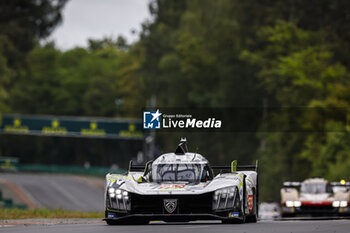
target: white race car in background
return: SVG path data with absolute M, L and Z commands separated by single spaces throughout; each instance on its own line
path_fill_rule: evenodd
M 281 190 L 282 217 L 294 216 L 300 214 L 306 214 L 315 216 L 324 215 L 345 215 L 350 214 L 350 189 L 349 191 L 350 184 L 344 181 L 331 183 L 322 178 L 311 178 L 301 182 L 284 182 L 284 186 Z
M 186 143 L 186 139 L 181 139 L 180 143 L 175 152 L 160 155 L 156 160 L 148 162 L 144 165 L 134 165 L 130 162 L 128 173 L 124 175 L 116 174 L 107 174 L 105 189 L 105 221 L 109 224 L 147 224 L 150 220 L 177 221 L 188 221 L 206 219 L 222 220 L 223 223 L 248 222 L 256 222 L 258 214 L 258 180 L 257 165 L 237 166 L 237 162 L 233 161 L 231 166 L 210 166 L 209 162 L 200 154 L 188 152 Z M 213 170 L 220 171 L 215 175 Z

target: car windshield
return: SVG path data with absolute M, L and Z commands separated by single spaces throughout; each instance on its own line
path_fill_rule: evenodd
M 199 182 L 201 178 L 201 174 L 202 166 L 201 164 L 157 164 L 153 169 L 152 175 L 154 181 L 159 183 L 162 182 L 172 182 L 176 181 L 185 182 Z
M 301 193 L 309 193 L 316 194 L 327 193 L 331 193 L 332 191 L 332 190 L 331 186 L 327 183 L 323 183 L 325 182 L 321 183 L 306 183 L 302 184 L 301 189 Z

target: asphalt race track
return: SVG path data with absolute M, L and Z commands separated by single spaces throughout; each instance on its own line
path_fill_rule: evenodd
M 99 219 L 30 219 L 26 220 L 0 220 L 0 232 L 13 233 L 21 232 L 32 233 L 88 233 L 103 232 L 134 233 L 176 233 L 180 232 L 199 233 L 224 233 L 228 232 L 247 233 L 330 233 L 350 233 L 350 219 L 338 219 L 334 220 L 326 219 L 300 219 L 277 221 L 259 221 L 258 223 L 236 224 L 223 224 L 219 221 L 199 221 L 187 223 L 175 223 L 153 222 L 147 225 L 132 225 L 110 226 Z M 17 186 L 39 207 L 54 209 L 61 208 L 69 210 L 92 211 L 103 211 L 103 180 L 98 180 L 98 182 L 92 182 L 88 179 L 64 175 L 22 174 L 1 174 L 0 178 Z
M 66 210 L 79 211 L 103 211 L 104 192 L 103 189 L 103 180 L 102 178 L 100 187 L 91 183 L 87 177 L 85 180 L 76 176 L 45 174 L 23 174 L 19 173 L 17 174 L 1 174 L 0 178 L 19 187 L 34 204 L 38 208 L 56 209 L 61 208 Z
M 114 226 L 109 226 L 102 222 L 86 224 L 65 224 L 53 225 L 5 226 L 0 227 L 0 232 L 15 233 L 21 232 L 32 233 L 38 233 L 42 232 L 49 233 L 97 233 L 95 232 L 104 233 L 114 232 L 123 233 L 176 233 L 180 232 L 193 233 L 224 233 L 228 232 L 232 233 L 305 233 L 346 233 L 350 232 L 350 220 L 329 220 L 317 221 L 312 220 L 308 221 L 261 221 L 257 223 L 241 224 L 223 224 L 216 222 L 196 222 L 183 224 L 179 223 L 154 223 L 147 225 L 136 225 Z

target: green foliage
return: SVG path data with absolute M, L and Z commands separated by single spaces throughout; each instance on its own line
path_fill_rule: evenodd
M 302 180 L 311 176 L 324 176 L 332 180 L 349 176 L 350 164 L 348 142 L 350 138 L 348 131 L 344 130 L 344 120 L 332 112 L 331 108 L 350 108 L 349 58 L 350 50 L 350 21 L 348 15 L 349 1 L 313 1 L 295 0 L 291 1 L 251 0 L 242 1 L 234 0 L 154 0 L 150 2 L 151 20 L 145 22 L 138 42 L 128 45 L 122 37 L 114 39 L 89 40 L 89 48 L 77 48 L 63 52 L 55 48 L 53 44 L 32 48 L 38 38 L 46 36 L 60 20 L 60 13 L 65 1 L 58 1 L 56 7 L 43 0 L 21 5 L 21 12 L 28 9 L 21 22 L 18 16 L 11 14 L 0 15 L 0 91 L 0 111 L 39 114 L 139 117 L 141 108 L 148 105 L 151 96 L 156 95 L 158 107 L 266 107 L 276 107 L 276 111 L 269 108 L 263 125 L 252 122 L 263 131 L 256 133 L 186 134 L 192 145 L 198 145 L 198 151 L 206 155 L 214 163 L 224 164 L 236 159 L 241 163 L 251 163 L 255 159 L 261 159 L 261 199 L 278 199 L 280 186 L 284 180 Z M 173 150 L 174 144 L 182 134 L 165 134 L 159 133 L 156 142 L 165 151 Z M 278 107 L 308 107 L 317 109 L 312 113 L 280 111 Z M 317 125 L 322 114 L 330 116 L 320 127 L 324 127 L 325 131 L 315 132 L 306 130 Z M 83 152 L 88 153 L 87 149 L 82 152 L 77 148 L 74 161 L 84 161 Z M 14 11 L 17 1 L 12 5 L 0 8 Z M 262 130 L 269 126 L 277 130 L 269 133 Z M 283 131 L 294 126 L 296 132 Z M 42 20 L 43 24 L 35 24 L 30 15 L 38 22 Z M 50 154 L 53 162 L 57 151 Z M 40 162 L 43 158 L 39 156 L 33 159 Z M 99 153 L 95 146 L 89 150 Z M 55 143 L 47 141 L 48 147 Z M 70 147 L 66 144 L 67 155 Z
M 102 218 L 104 213 L 100 212 L 88 212 L 68 211 L 60 209 L 53 210 L 43 209 L 28 210 L 24 209 L 11 209 L 1 208 L 0 211 L 0 219 L 25 219 L 46 218 Z
M 142 106 L 142 85 L 139 78 L 135 73 L 138 68 L 138 62 L 128 53 L 119 50 L 115 47 L 111 46 L 102 46 L 99 50 L 95 44 L 94 48 L 89 51 L 87 49 L 77 48 L 66 52 L 62 52 L 52 47 L 37 47 L 28 54 L 27 61 L 27 73 L 11 91 L 11 105 L 14 110 L 22 113 L 39 114 L 83 115 L 94 116 L 135 116 L 135 111 L 131 111 L 130 104 L 133 108 Z M 124 102 L 121 106 L 117 106 L 115 102 L 118 98 Z
M 258 39 L 262 46 L 255 50 L 245 50 L 240 57 L 257 67 L 257 76 L 270 96 L 271 102 L 277 107 L 320 107 L 326 109 L 330 107 L 344 107 L 349 104 L 331 98 L 340 86 L 347 85 L 348 75 L 347 69 L 334 55 L 331 44 L 326 39 L 326 33 L 322 31 L 307 31 L 298 27 L 296 23 L 277 21 L 275 25 L 262 28 L 258 33 Z M 271 192 L 263 192 L 263 198 L 278 192 L 279 186 L 284 180 L 301 180 L 311 176 L 322 176 L 332 179 L 336 179 L 346 176 L 347 172 L 342 174 L 334 167 L 339 165 L 340 160 L 347 161 L 344 157 L 347 151 L 344 138 L 348 137 L 346 132 L 336 132 L 344 126 L 344 122 L 337 122 L 335 126 L 332 121 L 324 122 L 325 132 L 310 132 L 267 134 L 262 137 L 266 142 L 266 150 L 262 154 L 270 163 L 273 159 L 278 165 L 273 169 L 269 166 L 263 167 L 263 172 L 268 173 L 262 179 L 264 183 L 271 186 Z M 269 114 L 270 123 L 280 127 L 286 125 L 290 122 L 295 122 L 302 127 L 298 130 L 309 127 L 309 123 L 318 121 L 317 115 L 291 114 L 275 114 L 272 110 Z M 342 173 L 348 165 L 346 163 L 342 167 Z M 279 177 L 271 182 L 273 176 Z M 276 200 L 277 195 L 273 195 Z
M 0 112 L 7 112 L 9 111 L 8 100 L 8 92 L 6 88 L 9 84 L 11 80 L 13 73 L 12 75 L 12 70 L 8 67 L 6 55 L 5 57 L 4 52 L 4 48 L 6 45 L 8 41 L 7 41 L 6 37 L 0 36 Z
M 28 52 L 38 43 L 39 39 L 47 37 L 61 21 L 61 10 L 64 6 L 67 0 L 59 0 L 55 1 L 45 0 L 29 0 L 25 1 L 21 0 L 14 0 L 10 1 L 1 1 L 0 4 L 0 112 L 9 112 L 11 109 L 9 89 L 16 85 L 25 64 L 25 58 Z
M 44 38 L 49 35 L 61 20 L 61 10 L 64 6 L 67 0 L 59 0 L 55 1 L 45 0 L 29 0 L 25 1 L 21 0 L 13 0 L 11 1 L 1 1 L 0 6 L 0 34 L 8 39 L 12 45 L 6 50 L 6 56 L 11 67 L 20 65 L 24 58 L 27 52 L 31 50 L 37 43 L 40 38 Z

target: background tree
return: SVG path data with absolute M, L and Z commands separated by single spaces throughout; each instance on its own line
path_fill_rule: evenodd
M 99 40 L 89 40 L 88 48 L 76 48 L 66 51 L 60 51 L 51 43 L 39 45 L 38 40 L 48 35 L 61 20 L 60 12 L 66 1 L 16 1 L 0 4 L 0 111 L 33 114 L 49 114 L 83 116 L 128 117 L 140 117 L 141 107 L 148 106 L 151 96 L 157 96 L 157 107 L 182 107 L 194 109 L 203 107 L 216 108 L 229 107 L 237 109 L 232 120 L 248 129 L 259 129 L 245 132 L 217 133 L 185 133 L 191 143 L 192 149 L 204 154 L 212 163 L 223 164 L 237 159 L 242 163 L 251 163 L 256 159 L 260 160 L 261 193 L 264 200 L 271 199 L 278 200 L 281 183 L 286 180 L 302 180 L 311 176 L 323 176 L 332 180 L 349 177 L 350 166 L 347 125 L 341 113 L 348 110 L 350 101 L 349 69 L 350 33 L 349 2 L 345 0 L 291 0 L 287 1 L 253 0 L 240 1 L 236 0 L 152 0 L 149 6 L 151 18 L 142 25 L 140 40 L 132 44 L 127 44 L 124 38 L 103 38 Z M 73 158 L 70 162 L 79 164 L 87 158 L 97 164 L 108 165 L 115 162 L 112 149 L 121 151 L 120 161 L 125 165 L 130 156 L 127 151 L 136 148 L 131 144 L 119 144 L 114 147 L 108 142 L 95 142 L 96 146 L 87 145 L 82 141 L 62 141 L 54 139 L 43 139 L 26 144 L 26 139 L 15 139 L 28 147 L 21 149 L 28 154 L 26 162 L 54 163 L 59 151 L 51 148 L 60 148 L 68 155 L 56 163 L 64 163 Z M 175 150 L 174 144 L 183 133 L 166 134 L 159 132 L 157 136 L 157 145 L 163 152 Z M 17 144 L 8 138 L 0 140 L 2 153 L 18 152 Z M 256 120 L 248 120 L 238 115 L 244 108 L 256 108 L 265 111 L 257 113 Z M 106 156 L 101 160 L 95 160 L 93 154 L 102 150 Z M 302 110 L 283 111 L 284 107 L 305 107 Z M 45 157 L 47 149 L 51 147 L 50 156 Z M 321 125 L 319 117 L 327 116 Z

